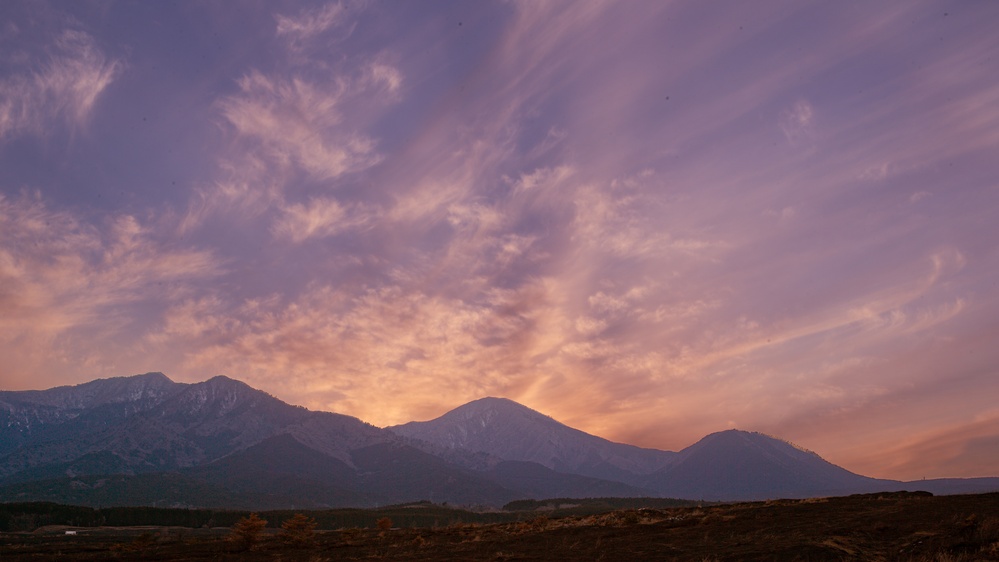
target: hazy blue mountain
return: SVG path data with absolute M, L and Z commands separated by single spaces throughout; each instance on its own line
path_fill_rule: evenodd
M 483 398 L 461 406 L 433 420 L 422 422 L 414 422 L 387 428 L 396 434 L 430 443 L 444 449 L 480 452 L 509 461 L 533 462 L 558 472 L 575 474 L 637 485 L 643 481 L 642 477 L 662 469 L 675 461 L 676 453 L 638 447 L 609 441 L 567 426 L 551 418 L 508 399 L 496 398 Z
M 976 478 L 948 478 L 926 479 L 901 483 L 905 490 L 914 490 L 927 491 L 937 495 L 973 494 L 978 493 L 999 492 L 999 477 L 980 477 Z

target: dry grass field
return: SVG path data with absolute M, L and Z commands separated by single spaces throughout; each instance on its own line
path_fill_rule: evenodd
M 697 561 L 758 560 L 810 561 L 833 560 L 932 561 L 999 560 L 999 493 L 957 496 L 936 496 L 903 492 L 822 499 L 773 501 L 670 509 L 621 510 L 595 515 L 549 518 L 543 515 L 521 522 L 489 524 L 457 524 L 432 528 L 389 528 L 386 520 L 371 528 L 316 531 L 310 540 L 293 544 L 281 539 L 278 529 L 268 529 L 251 549 L 229 539 L 229 529 L 189 529 L 173 527 L 111 528 L 79 528 L 76 535 L 66 535 L 64 527 L 45 527 L 30 533 L 6 533 L 0 536 L 0 561 L 59 559 L 82 560 L 266 560 L 300 561 L 366 560 L 693 560 Z

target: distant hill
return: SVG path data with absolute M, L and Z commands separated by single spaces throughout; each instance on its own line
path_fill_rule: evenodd
M 676 462 L 652 475 L 647 482 L 648 486 L 667 496 L 711 500 L 749 500 L 844 495 L 864 492 L 899 489 L 900 482 L 869 478 L 852 473 L 826 461 L 816 454 L 781 440 L 758 433 L 728 430 L 709 435 L 693 445 L 681 451 Z
M 907 483 L 874 479 L 851 473 L 789 443 L 766 435 L 733 430 L 712 434 L 679 453 L 617 444 L 572 428 L 508 399 L 484 398 L 459 407 L 434 420 L 381 429 L 352 417 L 293 406 L 236 380 L 220 376 L 195 384 L 175 383 L 159 372 L 37 391 L 0 391 L 0 502 L 48 501 L 94 506 L 128 505 L 257 509 L 365 507 L 425 500 L 458 505 L 500 506 L 515 500 L 563 497 L 670 497 L 698 500 L 733 500 L 821 496 L 907 489 L 949 494 L 999 490 L 999 479 L 945 479 Z

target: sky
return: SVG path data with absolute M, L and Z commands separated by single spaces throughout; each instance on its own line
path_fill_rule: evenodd
M 999 2 L 813 2 L 789 1 L 219 2 L 4 1 L 0 8 L 0 388 L 37 389 L 159 370 L 181 383 L 228 375 L 295 405 L 347 414 L 379 426 L 429 419 L 484 395 L 508 397 L 591 434 L 646 447 L 678 450 L 715 431 L 735 428 L 779 435 L 861 475 L 890 478 L 999 476 L 999 125 Z

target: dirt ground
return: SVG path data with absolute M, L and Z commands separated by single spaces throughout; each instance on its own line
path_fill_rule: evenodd
M 79 528 L 76 535 L 65 535 L 66 528 L 43 528 L 31 533 L 0 534 L 0 561 L 58 559 L 84 560 L 272 560 L 317 562 L 331 560 L 582 560 L 809 561 L 832 560 L 932 561 L 999 560 L 999 493 L 940 497 L 905 492 L 822 499 L 773 501 L 663 510 L 624 510 L 598 515 L 552 519 L 540 516 L 525 522 L 483 525 L 465 524 L 434 528 L 396 529 L 348 529 L 316 532 L 312 544 L 293 546 L 280 541 L 274 529 L 249 551 L 227 539 L 227 529 L 139 528 Z

